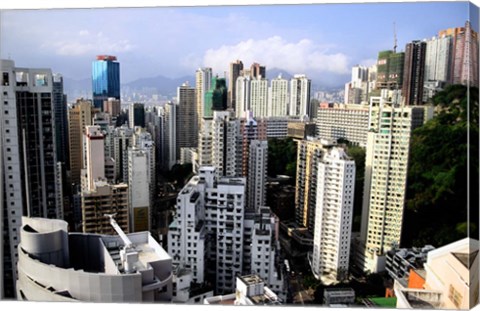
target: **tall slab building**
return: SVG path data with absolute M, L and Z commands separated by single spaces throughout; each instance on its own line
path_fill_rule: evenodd
M 0 60 L 1 78 L 1 90 L 0 97 L 2 104 L 0 109 L 2 122 L 1 126 L 2 162 L 2 205 L 1 218 L 3 229 L 2 261 L 3 273 L 4 295 L 9 298 L 14 296 L 13 285 L 17 278 L 15 267 L 18 256 L 17 249 L 19 241 L 19 228 L 22 214 L 34 217 L 57 218 L 63 214 L 62 201 L 57 199 L 60 185 L 55 182 L 58 172 L 55 135 L 56 125 L 54 121 L 55 115 L 53 100 L 53 77 L 50 69 L 17 68 L 13 60 Z
M 241 60 L 236 60 L 235 62 L 231 62 L 230 65 L 229 77 L 228 82 L 228 108 L 232 109 L 237 112 L 236 99 L 236 83 L 237 79 L 240 75 L 243 70 L 243 64 Z
M 363 271 L 378 272 L 385 270 L 385 253 L 400 245 L 407 181 L 408 163 L 411 132 L 424 123 L 426 107 L 416 106 L 395 105 L 381 97 L 372 97 L 370 101 L 370 120 L 367 142 L 365 166 L 365 177 L 360 240 L 362 245 L 360 252 L 362 259 L 358 264 L 363 267 Z

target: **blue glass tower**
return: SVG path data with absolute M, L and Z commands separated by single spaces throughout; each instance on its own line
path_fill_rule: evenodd
M 93 102 L 95 107 L 103 111 L 103 101 L 109 98 L 114 98 L 120 100 L 120 66 L 115 56 L 105 55 L 98 55 L 92 65 L 92 80 Z

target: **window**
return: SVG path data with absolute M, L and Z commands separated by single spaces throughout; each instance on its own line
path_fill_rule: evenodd
M 457 308 L 460 308 L 462 303 L 462 298 L 463 298 L 459 292 L 450 284 L 449 288 L 449 292 L 448 297 L 454 304 Z

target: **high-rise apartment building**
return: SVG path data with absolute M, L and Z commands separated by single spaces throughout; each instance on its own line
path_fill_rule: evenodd
M 426 41 L 425 66 L 425 74 L 424 81 L 442 81 L 447 82 L 450 78 L 450 68 L 449 64 L 450 62 L 451 54 L 452 36 L 445 36 L 439 37 L 434 37 Z
M 126 170 L 127 165 L 128 153 L 128 148 L 133 146 L 133 139 L 134 129 L 130 128 L 126 125 L 123 125 L 114 129 L 111 135 L 111 139 L 113 140 L 112 146 L 113 145 L 111 156 L 115 161 L 115 174 L 116 172 L 115 181 L 120 182 L 128 183 L 128 174 Z
M 132 129 L 138 126 L 141 127 L 145 127 L 145 109 L 144 104 L 140 103 L 132 103 L 129 108 L 129 125 Z
M 128 196 L 130 232 L 149 231 L 150 227 L 150 221 L 151 197 L 150 192 L 151 186 L 151 176 L 150 163 L 151 159 L 147 149 L 133 147 L 128 149 Z
M 68 114 L 69 143 L 70 165 L 71 182 L 76 185 L 80 185 L 81 181 L 81 171 L 84 167 L 83 148 L 83 139 L 85 132 L 85 127 L 92 125 L 93 113 L 93 109 L 91 101 L 80 99 L 69 109 Z
M 204 111 L 205 103 L 205 96 L 208 90 L 210 90 L 212 86 L 212 68 L 205 67 L 207 68 L 201 68 L 197 69 L 196 74 L 195 90 L 196 92 L 196 104 L 197 126 L 196 131 L 200 133 L 202 122 L 202 120 L 205 115 L 205 109 Z
M 381 97 L 371 97 L 370 102 L 370 117 L 366 153 L 364 193 L 363 199 L 361 232 L 360 239 L 363 247 L 361 251 L 363 258 L 359 264 L 363 266 L 364 271 L 377 272 L 385 269 L 385 253 L 400 245 L 400 241 L 405 201 L 410 141 L 412 131 L 423 124 L 425 120 L 426 107 L 410 106 L 400 106 L 392 104 Z
M 356 65 L 352 69 L 351 81 L 345 85 L 345 104 L 360 104 L 364 102 L 367 103 L 371 84 L 369 83 L 369 79 L 368 68 L 364 66 Z
M 102 109 L 103 107 L 103 102 L 109 98 L 114 98 L 120 100 L 120 66 L 115 56 L 105 55 L 98 55 L 92 65 L 92 80 L 93 102 L 95 108 Z
M 258 211 L 260 207 L 265 206 L 266 200 L 267 163 L 268 163 L 268 140 L 252 140 L 249 145 L 249 155 L 248 153 L 249 162 L 247 180 L 247 209 Z
M 82 173 L 81 211 L 82 213 L 82 231 L 85 233 L 114 234 L 114 230 L 111 226 L 109 220 L 105 215 L 110 214 L 114 214 L 117 221 L 122 230 L 129 232 L 128 188 L 128 184 L 120 184 L 112 185 L 107 182 L 105 175 L 104 137 L 98 126 L 87 126 L 85 138 L 86 144 L 86 166 Z
M 295 205 L 295 220 L 298 226 L 306 228 L 311 232 L 314 233 L 315 214 L 318 171 L 318 164 L 322 159 L 326 150 L 327 142 L 317 140 L 309 139 L 298 141 L 297 147 L 297 161 L 296 182 Z
M 104 139 L 104 135 L 99 126 L 87 126 L 85 130 L 85 139 L 86 147 L 85 152 L 86 156 L 85 175 L 82 177 L 86 177 L 85 184 L 82 180 L 82 190 L 86 189 L 90 190 L 94 190 L 96 181 L 105 179 L 105 158 Z
M 346 105 L 336 104 L 332 105 L 326 104 L 320 104 L 320 109 L 318 110 L 316 122 L 316 137 L 319 139 L 324 139 L 332 141 L 336 141 L 340 139 L 348 140 L 350 143 L 364 147 L 367 145 L 367 137 L 369 117 L 369 106 L 350 104 Z
M 268 116 L 268 80 L 262 77 L 258 77 L 250 80 L 250 109 L 253 114 L 253 117 L 259 118 L 260 117 L 264 117 Z
M 318 171 L 316 195 L 316 205 L 314 231 L 314 244 L 311 262 L 312 271 L 316 277 L 326 283 L 341 281 L 346 279 L 349 267 L 350 245 L 351 234 L 353 215 L 353 207 L 355 180 L 355 162 L 346 155 L 344 150 L 340 148 L 333 148 L 327 151 L 318 164 Z
M 251 79 L 249 75 L 244 75 L 238 77 L 236 81 L 236 106 L 235 110 L 237 118 L 241 118 L 245 117 L 246 112 L 250 110 L 250 104 L 251 100 L 250 98 L 251 94 L 250 90 L 251 84 Z
M 252 79 L 259 78 L 266 78 L 266 67 L 259 64 L 255 62 L 255 63 L 252 64 L 250 68 L 250 75 Z
M 261 273 L 266 282 L 276 284 L 279 289 L 283 281 L 280 271 L 276 271 L 275 267 L 278 262 L 277 253 L 278 241 L 275 237 L 275 222 L 270 216 L 269 209 L 259 214 L 259 218 L 249 217 L 245 214 L 245 178 L 222 177 L 218 178 L 214 167 L 200 167 L 198 176 L 194 176 L 178 195 L 175 218 L 169 228 L 168 245 L 168 251 L 174 260 L 172 264 L 188 268 L 193 277 L 191 282 L 198 283 L 210 282 L 214 287 L 215 293 L 220 294 L 231 293 L 235 287 L 234 280 L 236 275 L 242 274 L 245 269 L 244 263 L 247 257 L 251 264 L 250 269 Z M 245 253 L 245 247 L 251 248 L 251 252 Z M 253 244 L 245 243 L 246 239 Z
M 242 161 L 241 160 L 242 141 L 240 135 L 240 120 L 232 116 L 233 112 L 223 111 L 214 111 L 214 114 L 211 126 L 211 163 L 216 169 L 217 176 L 241 176 Z
M 290 104 L 289 115 L 302 117 L 311 115 L 310 98 L 311 80 L 304 75 L 295 75 L 290 82 Z
M 288 84 L 288 80 L 285 79 L 284 80 L 280 74 L 277 78 L 271 80 L 271 85 L 269 89 L 268 102 L 268 110 L 267 115 L 270 117 L 283 117 L 288 115 L 289 109 L 289 101 Z
M 211 88 L 206 92 L 205 97 L 204 113 L 204 117 L 213 117 L 213 111 L 222 111 L 227 110 L 227 92 L 226 79 L 217 77 L 212 78 Z
M 232 109 L 237 112 L 236 97 L 236 87 L 237 79 L 240 75 L 243 70 L 243 64 L 241 60 L 236 60 L 235 62 L 231 62 L 230 65 L 229 77 L 228 82 L 228 108 Z
M 404 70 L 402 93 L 406 105 L 419 105 L 423 104 L 423 93 L 425 69 L 425 59 L 427 44 L 425 41 L 414 41 L 407 44 L 405 49 Z
M 449 66 L 451 71 L 450 80 L 449 82 L 455 84 L 461 84 L 475 86 L 479 86 L 479 42 L 478 33 L 472 29 L 470 22 L 466 21 L 465 27 L 458 27 L 439 31 L 438 37 L 448 36 L 452 38 L 452 54 Z
M 193 125 L 197 122 L 197 119 L 195 105 L 195 88 L 191 87 L 187 84 L 183 84 L 182 86 L 177 88 L 177 118 L 176 123 L 178 127 L 176 129 L 176 150 L 177 160 L 180 156 L 180 149 L 186 147 L 193 147 L 198 145 L 198 132 L 196 132 L 197 127 Z
M 121 103 L 119 99 L 111 98 L 106 99 L 108 100 L 104 100 L 103 105 L 103 111 L 106 113 L 110 114 L 112 118 L 115 118 L 120 115 L 121 111 Z

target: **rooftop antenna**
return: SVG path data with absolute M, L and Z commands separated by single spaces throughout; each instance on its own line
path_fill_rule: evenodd
M 394 21 L 393 23 L 394 31 L 394 49 L 393 47 L 394 53 L 396 53 L 397 43 L 396 25 Z

